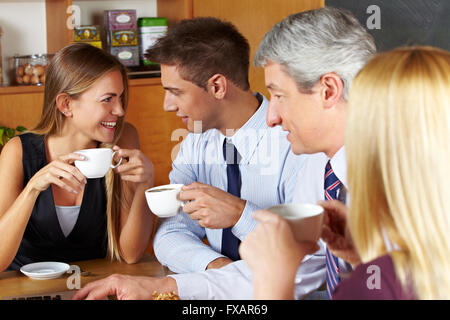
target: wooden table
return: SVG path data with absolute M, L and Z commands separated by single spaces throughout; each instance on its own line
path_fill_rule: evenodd
M 81 271 L 90 273 L 87 276 L 81 275 L 81 287 L 90 282 L 104 278 L 115 273 L 142 276 L 163 276 L 173 273 L 167 268 L 162 266 L 153 255 L 145 254 L 139 263 L 135 264 L 127 264 L 124 262 L 112 262 L 106 259 L 89 260 L 69 263 L 71 265 L 76 265 L 80 267 Z M 0 300 L 6 297 L 25 295 L 43 295 L 47 293 L 51 293 L 68 291 L 67 282 L 68 278 L 74 275 L 68 273 L 57 279 L 45 280 L 38 280 L 30 279 L 19 271 L 8 271 L 0 273 Z

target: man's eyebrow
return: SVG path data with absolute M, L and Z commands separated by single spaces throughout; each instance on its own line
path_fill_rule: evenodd
M 273 90 L 280 90 L 280 88 L 276 85 L 272 83 L 268 84 L 266 87 L 268 88 L 266 89 Z
M 164 89 L 170 91 L 182 91 L 178 88 L 172 87 L 169 87 L 163 86 Z

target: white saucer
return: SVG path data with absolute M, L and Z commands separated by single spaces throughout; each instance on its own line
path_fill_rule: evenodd
M 58 262 L 40 262 L 28 264 L 22 267 L 21 267 L 20 271 L 27 276 L 33 279 L 39 280 L 43 280 L 52 279 L 58 278 L 69 270 L 70 268 L 69 264 Z

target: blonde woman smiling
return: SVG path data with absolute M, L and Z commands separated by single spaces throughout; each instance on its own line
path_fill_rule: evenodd
M 41 261 L 73 261 L 108 257 L 132 263 L 137 262 L 147 247 L 153 227 L 153 217 L 146 205 L 144 190 L 153 185 L 154 168 L 151 162 L 139 149 L 139 141 L 136 129 L 124 121 L 128 100 L 128 87 L 126 70 L 114 57 L 99 49 L 86 44 L 74 44 L 64 48 L 56 54 L 47 70 L 42 117 L 36 127 L 30 132 L 11 139 L 4 148 L 0 157 L 0 183 L 3 190 L 9 190 L 0 194 L 0 233 L 3 239 L 0 254 L 0 270 L 17 269 L 26 264 Z M 114 170 L 110 170 L 104 178 L 88 179 L 73 165 L 75 160 L 84 159 L 73 151 L 98 147 L 112 147 L 117 151 L 117 157 L 128 159 Z
M 450 210 L 448 204 L 450 197 L 450 61 L 450 52 L 430 47 L 413 47 L 399 49 L 378 55 L 367 64 L 353 82 L 350 94 L 345 142 L 348 168 L 348 180 L 351 203 L 350 209 L 338 201 L 333 201 L 322 203 L 326 211 L 324 231 L 322 237 L 334 254 L 342 258 L 353 256 L 352 265 L 358 265 L 348 278 L 344 278 L 334 291 L 333 299 L 450 299 L 450 247 L 448 243 L 448 233 L 450 229 Z M 256 218 L 261 221 L 257 229 L 245 239 L 240 248 L 241 255 L 254 271 L 255 298 L 283 298 L 290 297 L 296 269 L 308 247 L 295 242 L 286 221 L 266 211 L 256 212 Z M 278 277 L 279 273 L 286 276 L 281 283 Z M 268 292 L 267 287 L 277 289 Z

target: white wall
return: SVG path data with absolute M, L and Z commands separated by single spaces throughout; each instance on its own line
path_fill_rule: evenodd
M 3 60 L 3 74 L 4 84 L 13 81 L 11 73 L 13 68 L 13 61 L 12 57 L 16 54 L 23 55 L 27 55 L 37 53 L 46 53 L 46 21 L 45 0 L 0 0 L 0 26 L 3 31 L 2 37 L 0 38 L 2 50 L 1 52 Z M 155 17 L 157 14 L 157 0 L 134 0 L 130 1 L 116 0 L 73 0 L 73 5 L 79 6 L 81 11 L 81 24 L 102 24 L 103 10 L 124 9 L 137 9 L 137 17 Z
M 27 55 L 37 53 L 46 53 L 46 20 L 45 0 L 15 1 L 1 1 L 0 3 L 0 26 L 3 31 L 0 41 L 1 41 L 3 64 L 3 73 L 4 83 L 9 81 L 10 70 L 13 66 L 13 61 L 12 57 L 16 54 L 23 55 Z
M 81 25 L 102 24 L 103 18 L 103 11 L 106 10 L 129 9 L 135 9 L 137 12 L 137 17 L 157 17 L 157 0 L 129 0 L 125 1 L 121 0 L 105 0 L 101 1 L 83 0 L 73 0 L 71 4 L 80 6 L 81 14 Z

